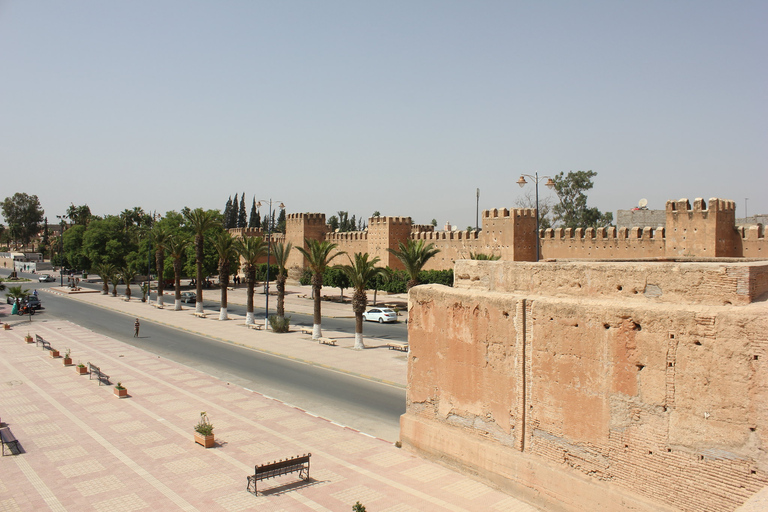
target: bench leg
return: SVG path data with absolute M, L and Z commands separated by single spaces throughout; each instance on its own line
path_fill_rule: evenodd
M 255 476 L 256 475 L 249 475 L 247 478 L 247 491 L 250 492 L 255 495 L 257 494 L 257 482 Z

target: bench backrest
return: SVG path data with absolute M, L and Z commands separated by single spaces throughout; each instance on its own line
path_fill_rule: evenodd
M 100 368 L 88 362 L 89 371 L 94 371 L 98 373 L 102 373 L 100 372 Z
M 44 340 L 43 339 L 40 335 L 36 334 L 35 337 L 36 335 L 36 342 L 40 342 Z
M 285 460 L 260 465 L 255 467 L 255 476 L 263 475 L 268 477 L 281 475 L 295 470 L 309 463 L 311 453 L 303 456 L 299 456 Z

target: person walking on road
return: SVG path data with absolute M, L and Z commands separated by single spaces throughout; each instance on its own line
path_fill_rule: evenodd
M 134 325 L 134 337 L 139 337 L 139 335 L 140 323 L 138 318 L 136 318 Z

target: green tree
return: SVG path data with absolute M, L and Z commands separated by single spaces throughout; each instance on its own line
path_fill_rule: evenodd
M 44 217 L 44 212 L 36 195 L 29 195 L 25 193 L 16 192 L 13 196 L 7 198 L 0 204 L 0 208 L 7 223 L 10 237 L 17 245 L 27 245 L 37 234 L 40 230 L 40 225 Z
M 206 231 L 220 221 L 218 212 L 213 210 L 204 210 L 198 207 L 196 210 L 185 210 L 185 222 L 187 226 L 191 228 L 194 233 L 195 261 L 196 261 L 196 313 L 203 313 L 203 294 L 202 290 L 204 247 L 204 235 Z
M 244 198 L 245 194 L 243 193 L 241 196 L 240 202 L 237 219 L 237 228 L 243 228 L 247 227 L 247 215 Z
M 425 264 L 433 257 L 441 251 L 432 244 L 425 244 L 424 240 L 415 241 L 410 239 L 404 243 L 399 241 L 399 250 L 388 249 L 388 251 L 400 260 L 403 264 L 410 278 L 407 284 L 407 291 L 419 284 L 419 273 Z
M 285 244 L 281 242 L 274 245 L 274 256 L 275 262 L 278 268 L 278 272 L 276 276 L 276 287 L 278 292 L 277 307 L 277 317 L 284 317 L 285 286 L 287 278 L 287 273 L 286 266 L 289 255 L 292 249 L 292 244 L 290 243 Z
M 565 228 L 590 227 L 602 227 L 609 226 L 613 220 L 612 213 L 608 212 L 604 214 L 596 208 L 587 207 L 587 196 L 585 192 L 593 188 L 592 178 L 596 176 L 597 172 L 591 171 L 571 171 L 566 175 L 562 172 L 553 177 L 555 191 L 560 201 L 552 209 L 555 222 Z
M 10 286 L 7 288 L 8 292 L 6 295 L 11 298 L 18 302 L 22 301 L 29 295 L 30 291 L 29 289 L 24 289 L 21 284 L 17 286 Z
M 223 216 L 224 223 L 227 230 L 235 226 L 231 226 L 232 206 L 232 197 L 230 196 L 227 201 L 224 211 Z
M 340 289 L 340 300 L 343 304 L 344 296 L 344 289 L 349 288 L 351 284 L 346 274 L 337 266 L 326 269 L 323 275 L 323 285 L 326 286 Z
M 260 217 L 256 203 L 255 196 L 253 199 L 252 206 L 250 212 L 248 227 L 251 228 L 256 228 L 260 227 Z
M 366 291 L 371 282 L 375 280 L 377 276 L 382 276 L 387 273 L 384 268 L 375 266 L 379 261 L 378 257 L 369 260 L 369 253 L 354 253 L 354 260 L 348 257 L 349 261 L 349 265 L 343 265 L 339 267 L 347 277 L 354 290 L 352 301 L 352 308 L 355 315 L 356 322 L 355 327 L 355 340 L 354 349 L 360 350 L 365 348 L 363 337 L 363 315 L 367 306 L 367 296 Z
M 232 261 L 237 255 L 235 248 L 235 241 L 228 232 L 223 231 L 216 234 L 213 240 L 213 246 L 218 256 L 218 273 L 221 293 L 220 304 L 220 311 L 219 320 L 228 320 L 227 307 L 228 309 L 227 297 Z
M 125 293 L 127 300 L 130 300 L 132 294 L 130 286 L 133 280 L 135 273 L 133 269 L 129 264 L 120 268 L 118 272 L 123 280 L 126 287 Z
M 175 300 L 174 310 L 181 310 L 181 298 L 180 283 L 182 268 L 182 259 L 186 251 L 186 248 L 191 244 L 191 240 L 182 234 L 176 234 L 170 236 L 166 244 L 168 255 L 173 261 L 174 280 Z
M 306 258 L 309 267 L 313 274 L 311 282 L 312 286 L 314 305 L 313 328 L 313 334 L 312 339 L 317 339 L 322 336 L 321 325 L 321 291 L 323 283 L 323 275 L 332 260 L 345 252 L 337 252 L 332 255 L 330 254 L 338 245 L 324 240 L 322 241 L 305 239 L 306 249 L 299 247 L 295 248 Z
M 245 237 L 247 238 L 235 240 L 235 249 L 243 261 L 247 287 L 247 304 L 246 325 L 254 325 L 254 305 L 253 300 L 256 277 L 256 267 L 258 260 L 266 255 L 267 251 L 267 246 L 264 240 L 260 237 Z
M 329 231 L 334 232 L 339 229 L 339 220 L 337 216 L 333 215 L 328 219 L 327 223 L 329 230 Z
M 62 240 L 64 256 L 71 267 L 80 269 L 91 268 L 91 262 L 85 254 L 83 246 L 83 241 L 86 231 L 86 227 L 81 225 L 77 225 L 71 227 L 64 232 L 62 236 Z
M 103 280 L 102 291 L 103 296 L 109 293 L 109 284 L 110 276 L 114 275 L 116 271 L 115 266 L 109 263 L 98 263 L 91 269 Z
M 76 206 L 72 204 L 67 210 L 66 217 L 69 218 L 73 225 L 78 225 L 87 226 L 92 218 L 93 217 L 90 209 L 88 205 L 86 204 L 80 206 Z

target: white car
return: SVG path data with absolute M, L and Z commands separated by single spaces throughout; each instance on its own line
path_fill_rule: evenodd
M 39 276 L 39 282 L 51 282 L 55 281 L 55 278 L 52 276 L 48 274 L 43 274 Z
M 397 322 L 397 314 L 394 310 L 387 308 L 373 308 L 363 313 L 363 319 L 366 321 L 376 321 L 380 323 L 391 322 Z

